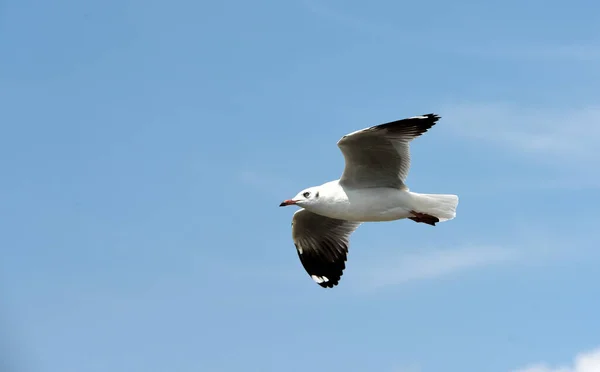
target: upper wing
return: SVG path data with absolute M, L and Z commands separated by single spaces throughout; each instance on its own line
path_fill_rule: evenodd
M 325 288 L 331 288 L 338 284 L 345 268 L 349 243 L 349 237 L 361 223 L 329 218 L 311 212 L 305 209 L 301 209 L 294 213 L 292 221 L 292 237 L 302 264 L 307 272 L 316 283 Z
M 410 156 L 409 145 L 410 141 L 424 133 L 434 125 L 439 120 L 440 116 L 433 114 L 429 114 L 404 119 L 375 126 L 351 133 L 343 137 L 337 143 L 345 158 L 345 168 L 340 180 L 341 184 L 364 188 L 371 187 L 381 187 L 406 188 L 404 183 L 410 167 Z

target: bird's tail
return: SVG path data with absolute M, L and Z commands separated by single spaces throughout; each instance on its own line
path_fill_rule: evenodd
M 444 194 L 425 194 L 413 193 L 411 192 L 414 202 L 413 206 L 414 211 L 427 216 L 436 217 L 439 221 L 434 222 L 441 222 L 453 219 L 456 215 L 456 210 L 459 200 L 458 195 Z M 419 222 L 428 222 L 424 221 L 416 221 Z

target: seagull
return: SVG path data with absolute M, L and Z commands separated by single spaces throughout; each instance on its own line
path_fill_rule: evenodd
M 433 226 L 437 223 L 455 219 L 459 196 L 448 194 L 422 194 L 409 191 L 405 182 L 410 166 L 410 142 L 423 134 L 436 124 L 440 117 L 434 113 L 402 119 L 374 126 L 353 132 L 342 137 L 337 143 L 345 159 L 345 167 L 340 179 L 304 189 L 291 199 L 284 200 L 279 207 L 295 205 L 301 208 L 294 213 L 292 220 L 292 238 L 302 265 L 313 281 L 324 288 L 332 288 L 338 284 L 344 271 L 348 253 L 350 235 L 364 222 L 376 222 L 406 219 Z

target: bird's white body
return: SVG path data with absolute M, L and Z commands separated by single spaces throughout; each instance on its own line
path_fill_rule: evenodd
M 413 216 L 413 211 L 433 215 L 444 221 L 454 218 L 456 214 L 455 210 L 459 198 L 455 195 L 431 194 L 421 194 L 412 192 L 407 189 L 380 187 L 361 189 L 348 188 L 341 186 L 338 179 L 314 188 L 319 190 L 319 196 L 315 203 L 308 203 L 302 206 L 312 212 L 331 218 L 360 222 L 374 222 L 398 220 Z

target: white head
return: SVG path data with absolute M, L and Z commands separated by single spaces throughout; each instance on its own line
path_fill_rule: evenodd
M 285 200 L 280 204 L 280 207 L 292 205 L 297 205 L 304 208 L 308 206 L 315 205 L 319 203 L 320 191 L 318 186 L 314 186 L 316 187 L 311 187 L 303 190 L 298 193 L 295 197 L 291 199 Z

